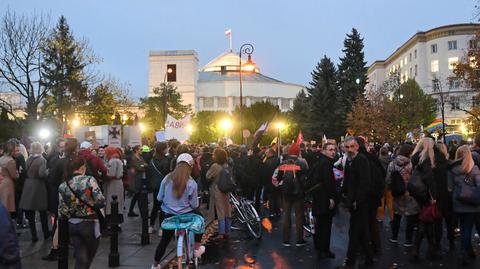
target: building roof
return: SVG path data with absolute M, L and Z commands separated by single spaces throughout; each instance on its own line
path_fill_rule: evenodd
M 221 72 L 210 72 L 212 71 L 207 72 L 201 71 L 199 74 L 199 82 L 204 82 L 227 81 L 239 81 L 239 72 L 226 72 L 222 74 Z M 261 82 L 280 83 L 284 83 L 284 82 L 264 75 L 260 73 L 250 73 L 242 72 L 242 81 L 252 81 Z
M 368 71 L 370 72 L 372 68 L 378 65 L 383 65 L 391 61 L 418 42 L 425 42 L 425 41 L 449 35 L 454 35 L 473 34 L 478 31 L 480 31 L 480 24 L 476 23 L 464 23 L 462 24 L 456 24 L 446 25 L 434 28 L 427 31 L 419 31 L 415 34 L 398 48 L 390 55 L 384 60 L 378 60 L 373 62 L 370 66 Z
M 221 71 L 222 67 L 225 68 L 225 71 L 234 71 L 238 72 L 239 68 L 240 59 L 239 55 L 231 51 L 222 54 L 218 56 L 205 65 L 205 66 L 200 70 L 205 72 L 216 71 Z M 255 72 L 259 72 L 258 65 L 255 69 Z M 246 61 L 244 58 L 242 61 L 242 66 Z
M 193 55 L 197 57 L 197 54 L 195 50 L 162 50 L 160 51 L 151 51 L 149 52 L 149 56 L 186 56 Z

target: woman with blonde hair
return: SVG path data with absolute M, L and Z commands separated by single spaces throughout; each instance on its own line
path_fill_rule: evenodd
M 24 185 L 19 205 L 19 208 L 23 209 L 28 220 L 32 236 L 32 242 L 36 242 L 38 240 L 35 222 L 35 211 L 39 211 L 41 223 L 44 239 L 47 239 L 50 235 L 48 225 L 47 211 L 48 207 L 48 195 L 46 182 L 47 170 L 47 160 L 41 155 L 44 151 L 42 144 L 39 142 L 33 142 L 31 145 L 30 155 L 26 163 L 26 170 L 27 178 Z
M 471 204 L 463 200 L 460 196 L 462 188 L 467 185 L 480 186 L 480 170 L 474 163 L 470 149 L 466 144 L 458 148 L 455 155 L 455 160 L 451 165 L 448 174 L 448 190 L 452 193 L 453 211 L 456 213 L 460 223 L 461 237 L 461 243 L 459 261 L 460 265 L 465 266 L 469 264 L 467 258 L 475 258 L 475 254 L 472 245 L 472 231 L 476 216 L 480 211 L 480 205 Z
M 200 215 L 197 209 L 199 205 L 198 196 L 198 189 L 197 184 L 191 176 L 191 172 L 194 164 L 193 157 L 187 153 L 182 153 L 177 157 L 175 169 L 165 177 L 161 183 L 159 192 L 157 198 L 161 204 L 161 208 L 165 218 L 192 213 Z M 162 235 L 161 240 L 157 246 L 154 259 L 154 263 L 151 268 L 154 269 L 160 269 L 160 262 L 165 253 L 166 248 L 170 242 L 174 235 L 175 230 L 162 229 Z M 195 258 L 200 256 L 205 252 L 205 247 L 201 245 L 201 239 L 203 234 L 195 234 L 194 254 Z
M 412 154 L 411 161 L 415 171 L 412 174 L 418 173 L 425 186 L 425 191 L 421 193 L 410 193 L 416 200 L 420 207 L 420 212 L 425 209 L 431 204 L 435 204 L 437 201 L 437 187 L 434 174 L 434 170 L 436 167 L 436 161 L 434 149 L 434 143 L 433 139 L 429 137 L 425 137 L 419 141 Z M 416 240 L 415 238 L 414 247 L 412 253 L 413 260 L 419 260 L 419 252 L 423 238 L 426 237 L 428 244 L 428 252 L 427 257 L 431 259 L 437 258 L 439 256 L 436 251 L 435 247 L 434 220 L 424 221 L 420 220 Z

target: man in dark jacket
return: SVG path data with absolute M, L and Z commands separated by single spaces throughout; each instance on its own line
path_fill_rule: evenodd
M 279 189 L 272 184 L 272 176 L 275 170 L 279 166 L 279 161 L 276 152 L 272 148 L 268 148 L 265 153 L 265 159 L 262 164 L 261 168 L 261 172 L 263 184 L 265 188 L 264 192 L 269 204 L 269 209 L 270 217 L 280 216 L 280 200 L 281 194 Z
M 365 233 L 368 223 L 368 212 L 369 206 L 368 197 L 370 185 L 370 165 L 366 156 L 359 152 L 359 145 L 354 137 L 348 137 L 344 143 L 348 158 L 345 165 L 345 169 L 343 191 L 345 198 L 345 206 L 350 210 L 350 215 L 349 240 L 346 260 L 342 266 L 336 267 L 339 269 L 349 269 L 354 268 L 356 261 L 357 254 L 362 247 L 366 254 L 365 263 L 368 265 L 373 263 L 373 254 L 369 246 L 369 235 Z
M 279 166 L 275 172 L 273 177 L 276 182 L 278 182 L 283 194 L 283 208 L 284 212 L 283 223 L 283 246 L 290 246 L 291 214 L 293 209 L 295 213 L 296 237 L 297 242 L 295 246 L 304 246 L 306 243 L 303 236 L 304 208 L 304 194 L 302 182 L 307 171 L 306 163 L 297 159 L 300 153 L 300 149 L 297 144 L 293 144 L 288 147 L 288 157 Z
M 166 175 L 170 172 L 170 159 L 166 155 L 168 146 L 166 142 L 157 142 L 155 145 L 155 152 L 149 162 L 147 168 L 146 175 L 149 182 L 150 182 L 153 193 L 153 204 L 150 215 L 150 225 L 147 233 L 153 233 L 155 224 L 161 205 L 157 198 L 161 182 Z M 159 221 L 160 225 L 163 220 L 163 216 L 160 216 Z
M 336 146 L 331 143 L 327 143 L 322 146 L 322 151 L 319 155 L 318 161 L 314 165 L 310 174 L 311 176 L 310 186 L 306 191 L 313 196 L 312 212 L 316 219 L 315 226 L 315 235 L 314 242 L 320 258 L 335 258 L 335 254 L 330 249 L 330 243 L 332 219 L 336 203 L 335 180 L 333 172 L 334 160 L 336 152 Z
M 0 268 L 5 268 L 18 269 L 22 268 L 21 264 L 20 255 L 20 250 L 16 233 L 15 228 L 9 214 L 6 209 L 0 201 Z M 0 175 L 0 183 L 2 179 L 1 172 Z

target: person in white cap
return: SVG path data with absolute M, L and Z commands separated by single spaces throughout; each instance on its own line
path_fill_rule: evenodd
M 194 213 L 200 215 L 197 209 L 199 206 L 198 197 L 198 189 L 197 184 L 190 175 L 194 164 L 192 156 L 186 152 L 177 157 L 175 169 L 165 177 L 161 184 L 157 199 L 162 203 L 161 208 L 164 214 L 164 218 L 168 218 L 177 215 L 181 215 L 190 213 Z M 162 230 L 162 237 L 156 249 L 154 260 L 154 263 L 151 268 L 154 269 L 160 269 L 160 259 L 164 256 L 166 248 L 170 242 L 174 235 L 174 230 Z M 201 245 L 202 234 L 195 234 L 194 254 L 196 258 L 200 256 L 205 252 L 205 247 Z

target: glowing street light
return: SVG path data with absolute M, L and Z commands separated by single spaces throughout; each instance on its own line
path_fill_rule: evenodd
M 138 124 L 138 125 L 140 129 L 140 130 L 142 133 L 146 131 L 147 130 L 147 126 L 145 124 L 141 123 Z
M 286 126 L 284 122 L 277 122 L 276 124 L 275 122 L 275 127 L 280 131 L 286 127 L 284 126 Z
M 72 120 L 72 127 L 75 128 L 79 127 L 80 125 L 80 120 L 77 118 L 76 118 Z
M 247 44 L 243 44 L 240 48 L 239 55 L 239 87 L 240 93 L 239 91 L 240 103 L 240 122 L 239 122 L 241 137 L 240 135 L 240 140 L 242 143 L 243 139 L 243 124 L 242 120 L 243 116 L 243 91 L 242 76 L 242 72 L 253 72 L 257 69 L 255 65 L 251 58 L 251 54 L 253 53 L 254 49 L 253 45 L 246 43 Z M 242 53 L 244 53 L 248 55 L 248 59 L 244 66 L 243 64 L 242 66 Z
M 466 126 L 462 124 L 460 127 L 460 132 L 463 134 L 467 134 L 468 132 L 468 130 Z
M 193 129 L 194 129 L 192 125 L 191 124 L 187 124 L 189 125 L 186 125 L 186 131 L 189 132 L 187 133 L 191 135 L 193 133 Z
M 279 159 L 281 155 L 280 153 L 282 140 L 281 139 L 281 130 L 285 128 L 286 126 L 284 122 L 276 122 L 275 125 L 278 131 L 277 136 L 277 145 L 278 155 Z
M 220 122 L 219 127 L 226 132 L 228 132 L 233 128 L 233 124 L 231 120 L 229 119 L 224 119 Z
M 356 78 L 355 82 L 356 82 L 357 85 L 359 85 L 361 81 L 360 78 Z
M 50 137 L 51 133 L 49 130 L 44 128 L 45 129 L 41 129 L 39 132 L 39 135 L 40 139 L 45 140 L 46 140 Z

